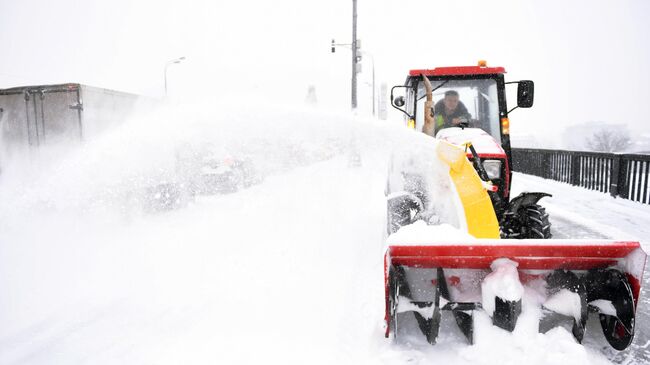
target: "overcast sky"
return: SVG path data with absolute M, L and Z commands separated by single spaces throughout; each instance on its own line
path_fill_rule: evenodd
M 0 0 L 0 88 L 33 84 L 72 82 L 151 95 L 163 95 L 163 74 L 166 61 L 181 56 L 188 57 L 184 63 L 171 66 L 168 73 L 170 94 L 187 96 L 220 95 L 245 92 L 245 96 L 302 102 L 310 84 L 315 85 L 320 106 L 345 110 L 350 104 L 350 51 L 341 47 L 332 55 L 329 48 L 332 37 L 342 44 L 351 42 L 351 0 L 306 1 L 302 0 L 232 1 L 161 0 L 155 1 L 99 0 L 18 1 Z M 362 40 L 362 50 L 374 55 L 377 84 L 384 82 L 390 86 L 402 83 L 409 69 L 453 65 L 474 65 L 480 59 L 486 59 L 489 65 L 506 67 L 508 80 L 531 79 L 537 84 L 534 109 L 516 111 L 511 116 L 513 132 L 540 134 L 550 140 L 567 125 L 595 121 L 626 124 L 634 131 L 650 132 L 650 47 L 647 39 L 650 34 L 650 0 L 523 1 L 519 0 L 411 1 L 358 0 L 358 38 Z M 366 56 L 360 77 L 359 103 L 362 113 L 371 110 L 371 64 Z M 401 118 L 396 112 L 390 118 Z

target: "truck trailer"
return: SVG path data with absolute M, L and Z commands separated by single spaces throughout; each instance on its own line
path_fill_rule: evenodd
M 74 144 L 92 138 L 122 122 L 132 113 L 137 105 L 152 105 L 152 99 L 133 94 L 89 86 L 76 83 L 66 83 L 67 84 L 27 86 L 0 89 L 0 140 L 1 152 L 5 157 L 54 144 Z

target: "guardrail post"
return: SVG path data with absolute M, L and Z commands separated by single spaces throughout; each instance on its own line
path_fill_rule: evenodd
M 629 193 L 629 184 L 627 180 L 627 159 L 625 159 L 623 155 L 615 155 L 612 161 L 610 192 L 611 196 L 620 196 L 621 198 L 628 199 Z
M 541 174 L 544 178 L 551 179 L 552 179 L 552 177 L 550 159 L 551 154 L 547 152 L 543 154 L 542 161 L 542 169 Z
M 619 196 L 625 199 L 629 199 L 629 192 L 630 188 L 629 186 L 630 182 L 628 179 L 628 163 L 631 159 L 626 158 L 625 155 L 620 156 L 620 160 L 618 178 L 618 196 Z
M 580 156 L 577 154 L 571 154 L 571 170 L 570 183 L 575 186 L 579 186 L 580 184 Z
M 621 159 L 620 155 L 613 157 L 612 162 L 610 174 L 611 178 L 610 185 L 610 192 L 611 196 L 615 197 L 619 195 L 619 185 L 621 180 L 620 175 Z

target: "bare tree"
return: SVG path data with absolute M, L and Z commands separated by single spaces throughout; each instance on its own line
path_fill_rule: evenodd
M 625 129 L 608 129 L 599 130 L 593 133 L 592 136 L 587 138 L 586 145 L 590 150 L 602 152 L 620 152 L 625 150 L 630 145 L 631 139 L 629 132 Z

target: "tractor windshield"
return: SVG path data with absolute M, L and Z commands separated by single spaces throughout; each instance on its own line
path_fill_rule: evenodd
M 448 113 L 449 120 L 458 117 L 469 119 L 469 127 L 480 128 L 490 134 L 500 143 L 501 139 L 500 134 L 499 111 L 497 88 L 497 83 L 495 79 L 451 79 L 437 80 L 431 80 L 433 89 L 434 115 Z M 416 98 L 416 128 L 420 131 L 424 123 L 424 103 L 426 99 L 426 92 L 423 82 L 418 82 Z M 457 103 L 453 112 L 445 111 L 445 94 L 450 99 L 456 99 Z

